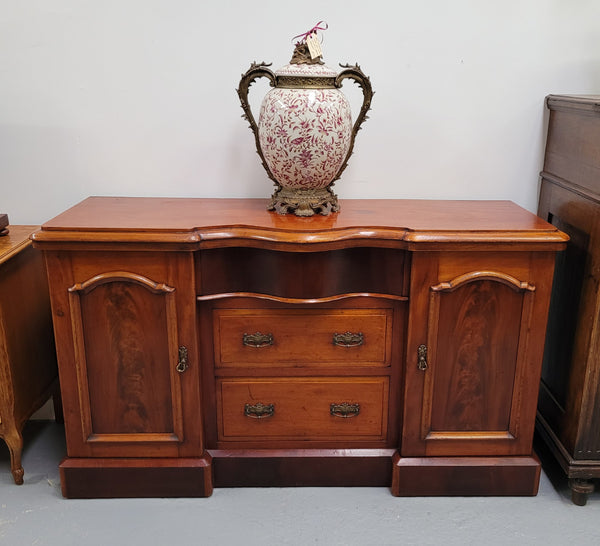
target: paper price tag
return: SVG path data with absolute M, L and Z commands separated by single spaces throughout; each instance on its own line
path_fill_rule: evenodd
M 310 55 L 312 60 L 323 55 L 318 37 L 316 32 L 312 32 L 306 39 L 306 43 L 308 47 Z

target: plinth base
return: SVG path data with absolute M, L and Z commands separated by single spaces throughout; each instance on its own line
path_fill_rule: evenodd
M 449 457 L 403 458 L 396 454 L 393 459 L 392 484 L 391 491 L 394 496 L 537 496 L 541 469 L 541 464 L 536 456 L 512 457 Z
M 213 490 L 211 457 L 206 455 L 199 458 L 65 458 L 59 466 L 63 497 L 68 498 L 182 497 L 209 497 Z
M 313 450 L 214 450 L 199 458 L 97 458 L 66 458 L 59 464 L 63 496 L 70 498 L 167 497 L 209 497 L 215 487 L 286 487 L 295 486 L 382 487 L 391 485 L 391 493 L 396 496 L 534 496 L 538 493 L 541 465 L 536 456 L 526 457 L 450 457 L 404 458 L 392 449 L 354 449 L 344 450 L 317 449 Z
M 210 452 L 213 459 L 215 487 L 285 487 L 308 486 L 315 487 L 322 486 L 355 487 L 365 486 L 376 487 L 388 487 L 391 480 L 391 459 L 394 449 L 349 449 L 343 450 L 315 449 L 308 450 L 214 450 Z

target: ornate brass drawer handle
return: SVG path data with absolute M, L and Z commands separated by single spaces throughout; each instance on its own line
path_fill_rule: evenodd
M 330 414 L 335 417 L 345 418 L 349 418 L 358 416 L 360 412 L 360 403 L 349 403 L 346 402 L 342 403 L 330 403 Z
M 355 347 L 363 345 L 364 341 L 364 336 L 362 332 L 355 333 L 349 332 L 343 333 L 333 333 L 333 344 L 337 346 L 346 347 Z
M 264 334 L 257 332 L 253 334 L 243 333 L 243 345 L 251 347 L 259 348 L 273 345 L 274 339 L 272 333 Z
M 274 411 L 275 409 L 274 404 L 264 404 L 259 402 L 255 404 L 245 404 L 244 409 L 244 415 L 251 418 L 260 419 L 274 416 Z

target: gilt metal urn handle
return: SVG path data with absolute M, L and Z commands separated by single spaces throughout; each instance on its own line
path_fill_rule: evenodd
M 243 116 L 249 123 L 255 138 L 256 147 L 264 168 L 276 187 L 268 208 L 282 214 L 293 213 L 299 216 L 326 215 L 339 210 L 338 200 L 331 188 L 345 169 L 353 150 L 355 138 L 370 109 L 373 93 L 369 77 L 364 74 L 358 65 L 340 65 L 343 70 L 339 73 L 325 65 L 319 56 L 313 58 L 306 39 L 315 34 L 315 27 L 297 42 L 290 63 L 273 72 L 266 63 L 252 63 L 248 71 L 242 75 L 237 92 L 244 112 Z M 263 99 L 257 124 L 248 101 L 249 87 L 261 77 L 267 78 L 272 88 Z M 340 90 L 345 79 L 351 79 L 362 88 L 363 102 L 356 120 L 352 121 L 349 101 Z

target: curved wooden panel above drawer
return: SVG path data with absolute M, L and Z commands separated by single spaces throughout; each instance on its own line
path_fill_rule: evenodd
M 259 309 L 217 309 L 213 311 L 215 362 L 216 367 L 272 366 L 274 362 L 279 366 L 299 366 L 329 364 L 334 365 L 354 364 L 380 366 L 389 366 L 391 353 L 392 308 L 374 308 L 370 309 L 322 309 L 318 310 L 300 309 L 295 310 Z
M 389 385 L 389 377 L 311 378 L 284 378 L 228 379 L 219 380 L 217 384 L 217 396 L 219 429 L 218 434 L 220 440 L 229 441 L 283 439 L 304 441 L 311 440 L 372 440 L 381 441 L 387 439 L 387 428 Z
M 287 299 L 320 299 L 355 293 L 367 293 L 386 294 L 395 298 L 405 298 L 408 294 L 408 273 L 409 261 L 405 252 L 396 248 L 379 248 L 372 246 L 364 246 L 324 251 L 309 251 L 310 247 L 298 252 L 247 247 L 220 248 L 208 249 L 196 254 L 197 274 L 196 280 L 198 297 L 207 297 L 235 293 L 253 293 Z

